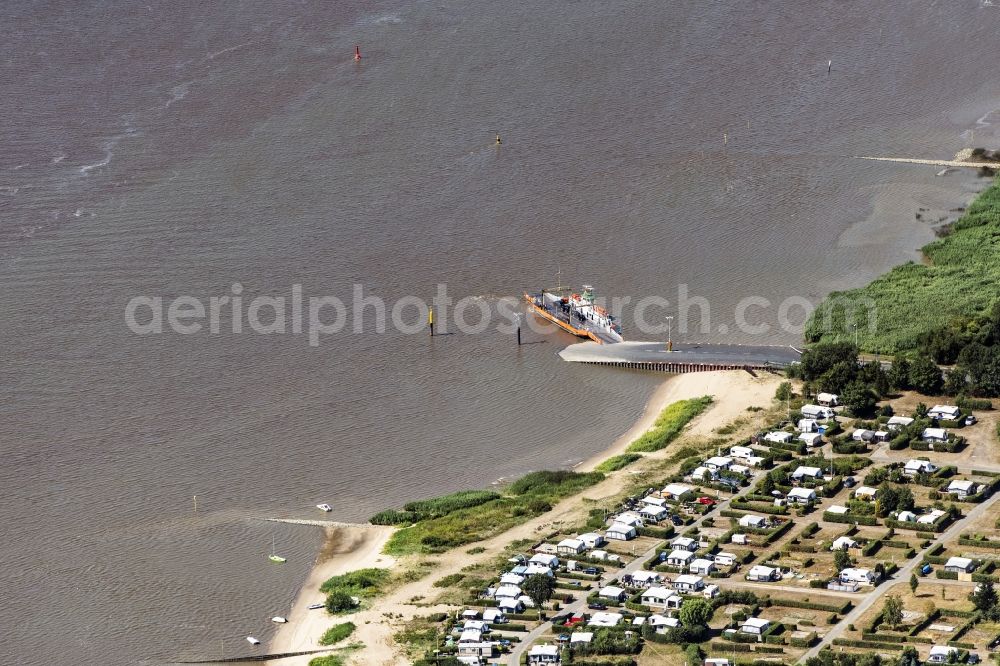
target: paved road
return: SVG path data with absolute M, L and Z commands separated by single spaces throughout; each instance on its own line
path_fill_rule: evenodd
M 636 557 L 623 568 L 612 571 L 608 571 L 596 582 L 598 589 L 606 585 L 612 580 L 627 574 L 631 574 L 642 569 L 643 564 L 657 553 L 655 552 L 663 546 L 663 541 L 658 541 L 656 545 Z M 546 634 L 551 626 L 551 622 L 544 622 L 522 637 L 521 641 L 515 645 L 507 661 L 511 666 L 517 666 L 520 662 L 520 657 L 534 641 Z M 686 530 L 691 527 L 700 527 L 705 519 L 709 517 L 718 517 L 721 511 L 728 509 L 732 500 L 750 492 L 755 484 L 751 484 L 734 495 L 720 502 L 714 511 L 702 516 L 689 526 L 682 529 Z M 571 603 L 563 606 L 560 614 L 567 612 L 574 613 L 586 610 L 587 603 L 586 596 Z
M 908 580 L 917 565 L 921 563 L 925 552 L 937 544 L 955 539 L 971 523 L 988 511 L 1000 498 L 1000 493 L 996 493 L 986 501 L 977 505 L 969 511 L 966 517 L 956 522 L 943 532 L 926 548 L 917 553 L 915 557 L 902 566 L 896 574 L 893 580 Z M 803 661 L 817 655 L 823 647 L 831 644 L 833 640 L 841 636 L 849 624 L 856 623 L 859 619 L 879 598 L 883 596 L 890 586 L 887 581 L 881 585 L 877 586 L 856 604 L 855 608 L 851 611 L 823 637 L 821 641 L 804 655 L 800 661 Z

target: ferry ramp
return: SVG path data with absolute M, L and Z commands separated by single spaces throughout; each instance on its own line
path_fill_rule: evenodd
M 599 344 L 591 341 L 572 345 L 562 350 L 559 355 L 565 361 L 623 368 L 678 373 L 739 369 L 768 371 L 781 369 L 800 360 L 801 352 L 793 347 L 785 346 L 687 343 L 674 345 L 672 351 L 668 351 L 665 342 L 626 342 L 614 344 Z

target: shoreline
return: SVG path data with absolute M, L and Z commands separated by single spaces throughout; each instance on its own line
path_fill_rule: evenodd
M 710 394 L 714 401 L 704 412 L 693 419 L 684 429 L 684 435 L 707 436 L 718 426 L 717 421 L 729 422 L 747 414 L 741 402 L 759 398 L 747 380 L 752 380 L 756 383 L 766 384 L 772 375 L 760 372 L 757 378 L 742 370 L 724 370 L 673 375 L 666 379 L 654 392 L 648 401 L 641 417 L 633 426 L 615 440 L 610 447 L 586 459 L 574 467 L 574 471 L 591 471 L 607 458 L 623 453 L 632 441 L 650 429 L 663 410 L 674 402 Z M 771 396 L 766 396 L 765 404 L 759 406 L 767 406 Z
M 386 612 L 410 616 L 431 611 L 427 606 L 417 607 L 410 601 L 417 598 L 427 600 L 437 597 L 434 581 L 480 559 L 495 556 L 497 549 L 515 539 L 529 536 L 552 524 L 583 519 L 583 497 L 611 497 L 627 487 L 629 475 L 627 469 L 610 474 L 597 485 L 565 498 L 550 511 L 485 540 L 457 547 L 435 556 L 439 567 L 419 580 L 402 584 L 376 600 L 368 609 L 338 617 L 330 617 L 322 610 L 309 611 L 307 605 L 325 600 L 318 588 L 329 577 L 357 569 L 369 567 L 392 568 L 399 560 L 381 552 L 395 527 L 364 525 L 328 528 L 326 541 L 288 616 L 289 623 L 281 625 L 268 647 L 271 654 L 322 649 L 317 641 L 329 627 L 339 622 L 353 621 L 358 629 L 344 644 L 359 641 L 364 643 L 362 650 L 350 658 L 351 663 L 380 664 L 406 663 L 397 651 L 391 637 L 399 624 L 385 621 Z M 665 407 L 677 401 L 709 394 L 714 402 L 684 428 L 683 437 L 710 435 L 713 430 L 748 414 L 746 408 L 752 405 L 767 406 L 780 377 L 764 373 L 754 376 L 747 372 L 730 370 L 668 376 L 648 399 L 641 417 L 605 449 L 574 466 L 574 471 L 588 471 L 607 458 L 622 452 L 633 440 L 650 428 Z M 281 666 L 306 666 L 317 654 L 271 660 Z M 643 456 L 655 461 L 673 451 L 672 446 Z M 472 546 L 483 546 L 484 552 L 473 557 L 466 552 Z
M 288 622 L 280 626 L 268 645 L 268 653 L 281 653 L 325 649 L 317 641 L 331 625 L 350 620 L 351 616 L 331 617 L 323 609 L 309 610 L 308 605 L 325 601 L 325 595 L 319 591 L 320 585 L 330 577 L 363 568 L 390 568 L 397 562 L 393 557 L 383 554 L 382 550 L 395 528 L 386 526 L 358 525 L 325 528 L 325 541 L 287 616 Z M 271 660 L 283 666 L 304 665 L 317 655 L 313 654 Z M 338 646 L 329 646 L 330 651 L 335 650 Z

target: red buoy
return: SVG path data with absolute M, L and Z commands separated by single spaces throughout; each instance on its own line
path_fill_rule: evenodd
M 356 45 L 355 50 L 354 59 L 355 61 L 359 61 L 361 60 L 361 56 L 359 46 Z

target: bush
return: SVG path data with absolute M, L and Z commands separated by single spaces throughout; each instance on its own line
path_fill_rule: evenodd
M 355 609 L 357 605 L 350 594 L 346 591 L 342 589 L 335 589 L 328 594 L 325 603 L 326 610 L 332 614 L 336 614 L 345 612 Z
M 350 622 L 344 622 L 330 627 L 322 636 L 319 640 L 320 645 L 326 646 L 335 644 L 345 639 L 351 635 L 356 628 L 354 624 Z
M 993 405 L 991 401 L 987 399 L 982 399 L 972 398 L 962 395 L 961 395 L 956 398 L 955 405 L 964 411 L 977 410 L 993 410 Z

